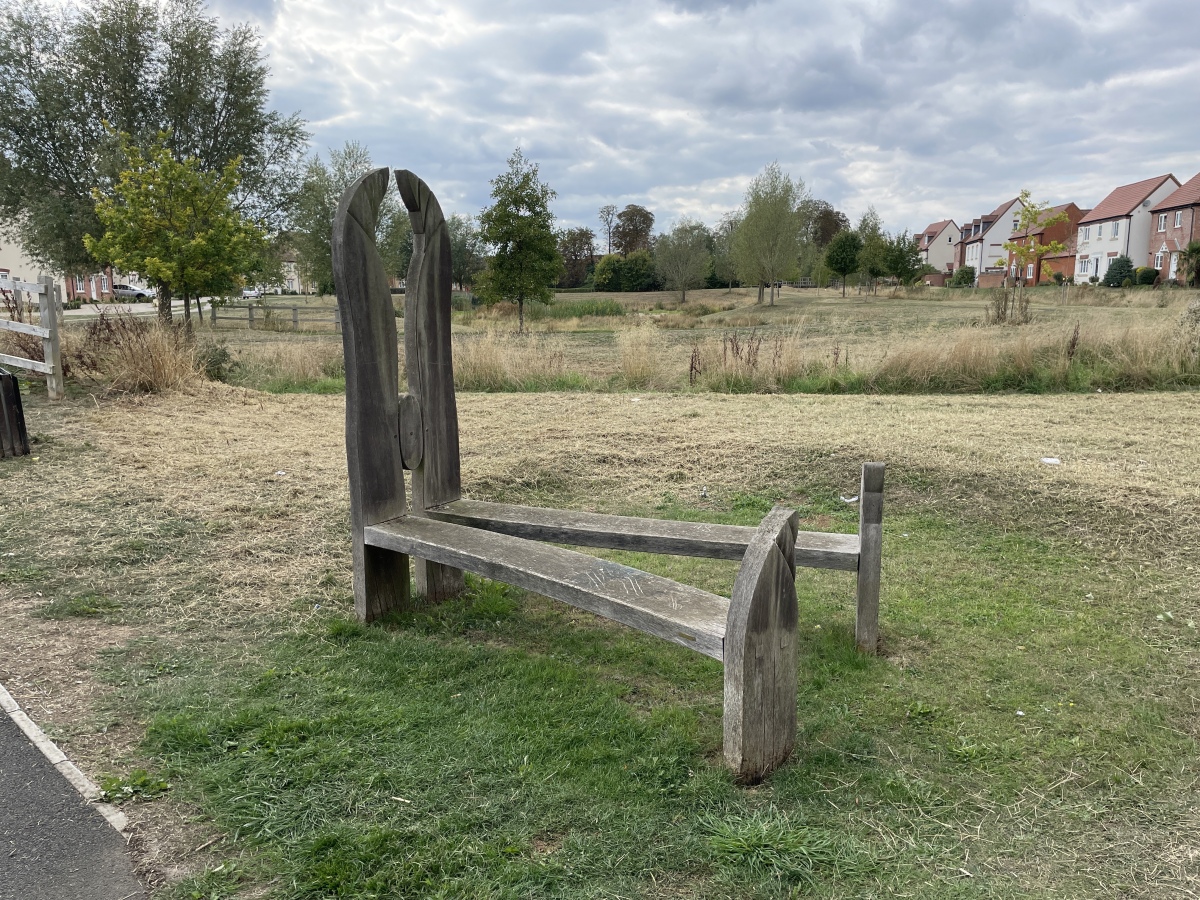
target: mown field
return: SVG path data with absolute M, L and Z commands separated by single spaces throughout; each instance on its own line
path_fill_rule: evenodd
M 721 671 L 716 662 L 536 597 L 478 581 L 465 599 L 366 628 L 352 622 L 342 400 L 332 362 L 328 395 L 206 382 L 158 396 L 113 396 L 75 386 L 69 400 L 52 406 L 35 388 L 26 399 L 34 456 L 0 464 L 0 681 L 89 774 L 125 796 L 140 871 L 164 898 L 493 897 L 1190 897 L 1200 881 L 1200 577 L 1199 395 L 1196 391 L 927 394 L 726 393 L 683 384 L 636 389 L 620 383 L 619 332 L 577 330 L 546 334 L 597 360 L 586 391 L 463 391 L 459 398 L 466 494 L 477 498 L 626 513 L 753 524 L 775 501 L 797 505 L 806 528 L 854 531 L 859 463 L 887 461 L 881 657 L 853 652 L 853 578 L 845 573 L 801 571 L 799 743 L 792 761 L 758 788 L 736 787 L 720 765 Z M 928 329 L 958 330 L 976 302 L 900 299 L 890 320 L 865 300 L 828 298 L 843 346 L 857 333 L 909 341 Z M 1179 307 L 1039 305 L 1034 326 L 1177 324 Z M 727 594 L 735 564 L 615 553 L 611 557 Z M 301 353 L 336 336 L 220 332 L 234 356 Z M 777 313 L 740 307 L 703 316 L 785 316 L 786 294 Z M 480 316 L 457 327 L 474 339 L 488 331 Z

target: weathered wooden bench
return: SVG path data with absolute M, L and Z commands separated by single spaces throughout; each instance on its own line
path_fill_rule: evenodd
M 777 506 L 757 528 L 644 519 L 464 500 L 461 495 L 459 443 L 450 333 L 450 245 L 442 210 L 429 188 L 409 171 L 397 171 L 396 183 L 413 225 L 414 243 L 405 296 L 405 358 L 409 393 L 400 395 L 396 324 L 391 294 L 374 238 L 379 206 L 390 185 L 387 168 L 365 174 L 344 192 L 333 226 L 332 251 L 346 362 L 346 438 L 351 504 L 355 603 L 358 616 L 366 622 L 411 605 L 413 591 L 436 603 L 464 590 L 463 571 L 508 583 L 595 613 L 720 660 L 724 666 L 724 756 L 741 781 L 759 780 L 789 757 L 796 735 L 796 566 L 854 570 L 859 577 L 857 642 L 867 652 L 876 649 L 883 475 L 882 463 L 863 466 L 859 535 L 799 532 L 797 512 Z M 741 560 L 730 599 L 556 544 Z M 411 471 L 412 509 L 405 497 L 404 470 Z

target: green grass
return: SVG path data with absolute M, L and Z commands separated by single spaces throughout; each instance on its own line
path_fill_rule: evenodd
M 930 898 L 1094 896 L 1089 870 L 1103 863 L 1110 891 L 1133 889 L 1118 848 L 1105 863 L 1099 836 L 1086 867 L 1056 863 L 1082 834 L 1180 821 L 1196 745 L 1183 730 L 1185 702 L 1154 685 L 1171 661 L 1128 622 L 1170 641 L 1189 637 L 1182 627 L 1128 605 L 1098 559 L 1050 533 L 901 513 L 889 517 L 885 554 L 884 629 L 892 660 L 863 657 L 852 649 L 852 576 L 801 570 L 799 736 L 793 760 L 758 789 L 738 789 L 720 764 L 721 670 L 712 660 L 490 582 L 473 581 L 468 596 L 436 608 L 397 616 L 383 627 L 365 627 L 334 614 L 289 637 L 268 640 L 254 658 L 216 653 L 168 671 L 153 645 L 111 655 L 110 676 L 149 721 L 145 752 L 181 799 L 197 804 L 243 855 L 237 877 L 209 873 L 182 886 L 270 882 L 280 898 L 564 896 L 862 897 L 911 891 Z M 617 553 L 607 555 L 727 593 L 736 564 Z M 715 517 L 666 497 L 657 514 L 749 523 L 770 504 L 766 497 L 746 493 Z M 853 510 L 822 488 L 801 499 L 803 515 L 834 515 L 835 528 L 853 527 Z M 1077 599 L 1086 590 L 1102 598 L 1099 607 L 1081 609 Z
M 120 602 L 98 593 L 86 593 L 76 596 L 57 598 L 41 607 L 37 613 L 40 617 L 49 619 L 84 618 L 92 618 L 114 614 L 121 609 Z

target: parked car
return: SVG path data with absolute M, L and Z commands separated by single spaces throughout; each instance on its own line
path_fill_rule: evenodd
M 112 290 L 114 297 L 124 299 L 132 299 L 137 301 L 154 299 L 155 293 L 153 289 L 135 287 L 125 284 L 114 284 Z
M 242 299 L 258 299 L 261 295 L 260 291 L 256 288 L 249 287 L 242 290 Z

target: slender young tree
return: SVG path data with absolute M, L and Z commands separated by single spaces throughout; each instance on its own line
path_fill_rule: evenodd
M 508 169 L 491 181 L 493 204 L 482 211 L 479 217 L 481 236 L 493 253 L 479 279 L 479 292 L 485 303 L 512 302 L 517 304 L 519 332 L 524 332 L 524 306 L 527 301 L 548 303 L 553 300 L 555 284 L 562 270 L 562 260 L 557 247 L 553 215 L 548 206 L 557 193 L 539 180 L 538 166 L 525 159 L 519 147 L 508 160 Z
M 603 227 L 606 238 L 606 254 L 613 254 L 613 232 L 617 209 L 615 205 L 608 204 L 601 207 L 599 211 L 599 219 Z
M 658 237 L 655 243 L 654 259 L 656 270 L 666 289 L 681 292 L 681 303 L 686 303 L 686 292 L 703 284 L 711 263 L 711 237 L 706 227 L 699 221 L 685 217 L 675 224 L 671 231 Z
M 1055 214 L 1048 203 L 1037 203 L 1032 200 L 1030 191 L 1026 189 L 1021 191 L 1018 198 L 1021 208 L 1016 229 L 1011 239 L 1003 244 L 1017 270 L 1016 277 L 1008 279 L 1002 301 L 993 305 L 993 313 L 997 322 L 1007 322 L 1021 324 L 1029 321 L 1029 301 L 1025 291 L 1026 271 L 1030 264 L 1040 269 L 1044 255 L 1064 252 L 1066 246 L 1057 240 L 1039 244 L 1038 238 L 1048 227 L 1066 221 L 1068 217 L 1065 211 Z M 999 263 L 1007 268 L 1009 264 L 1008 260 L 1003 260 Z
M 466 215 L 454 214 L 447 221 L 448 230 L 450 235 L 452 280 L 459 285 L 460 290 L 466 290 L 473 284 L 475 276 L 485 267 L 485 249 L 481 235 L 473 217 Z
M 858 271 L 859 265 L 858 257 L 861 250 L 863 242 L 857 233 L 851 230 L 845 230 L 835 235 L 826 249 L 825 258 L 825 264 L 830 270 L 839 275 L 842 281 L 842 296 L 845 297 L 846 285 L 846 280 L 849 274 Z
M 774 306 L 776 282 L 788 276 L 795 269 L 801 246 L 802 207 L 808 196 L 802 181 L 793 181 L 776 162 L 772 162 L 752 181 L 746 192 L 741 224 L 734 237 L 734 250 L 741 281 L 760 284 L 760 303 L 764 285 L 770 285 L 770 305 Z

